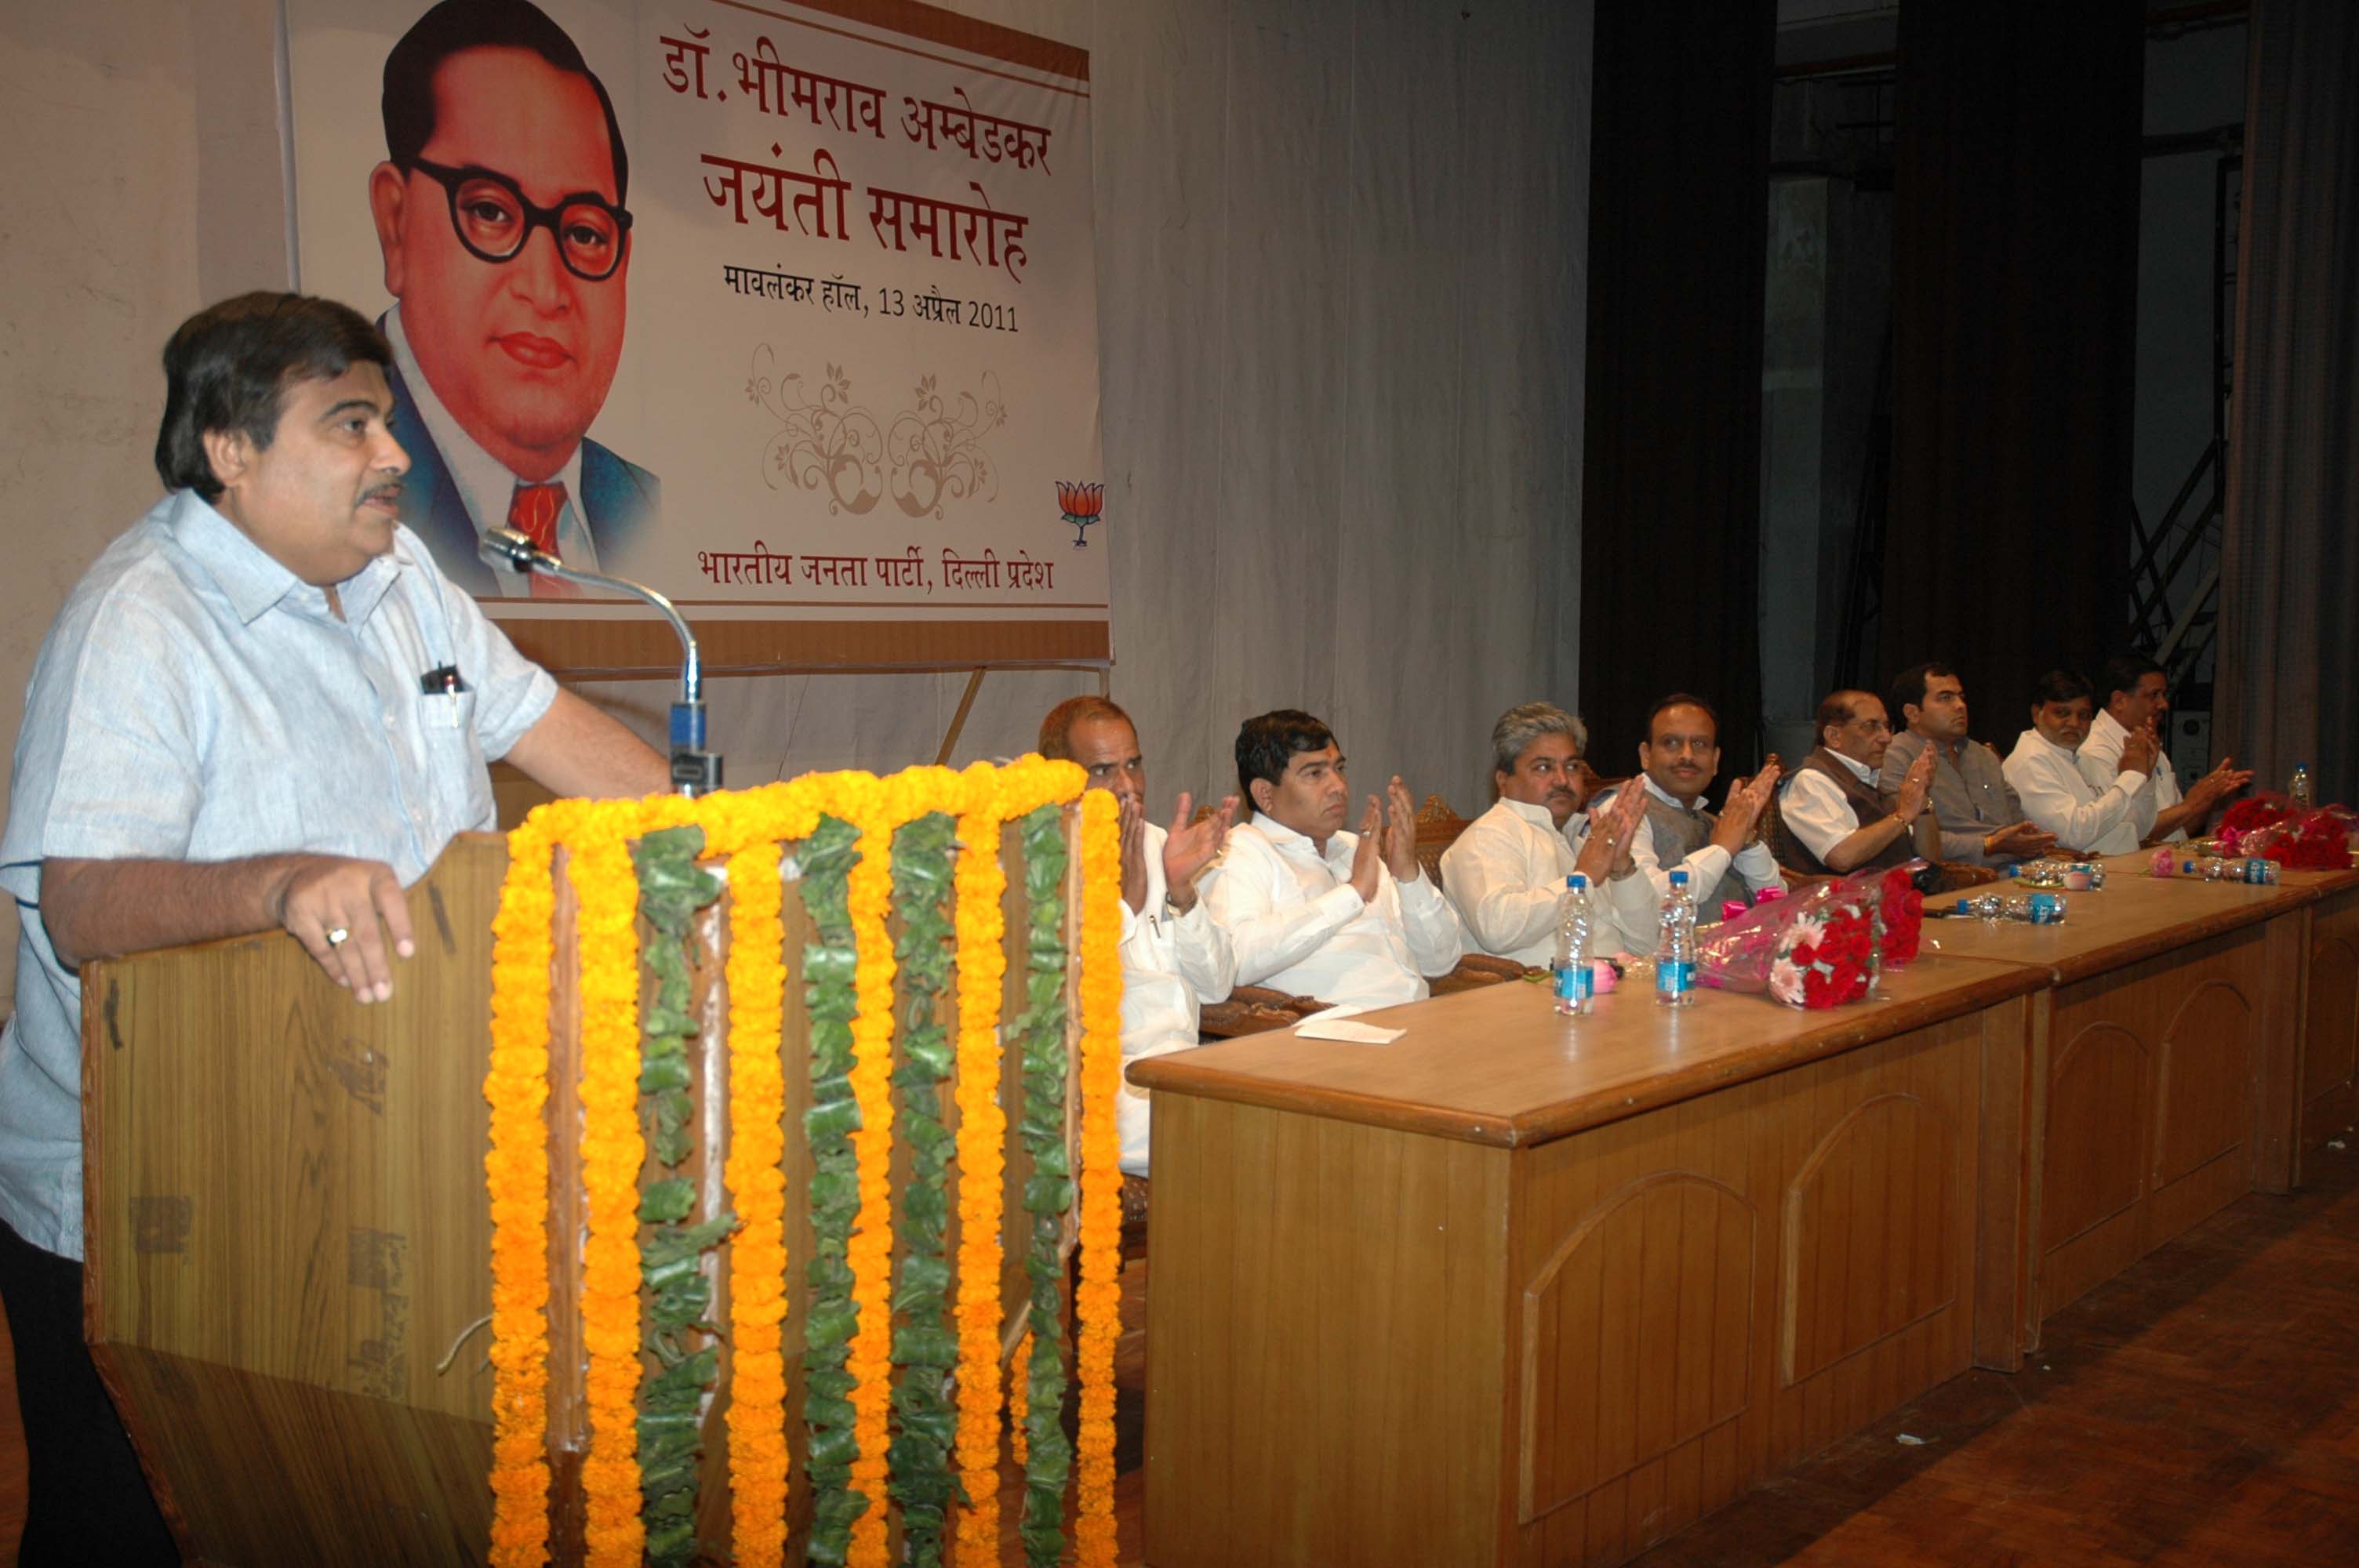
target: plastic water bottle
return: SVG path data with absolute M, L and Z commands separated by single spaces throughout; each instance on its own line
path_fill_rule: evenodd
M 2291 775 L 2288 791 L 2293 808 L 2302 811 L 2310 810 L 2313 804 L 2310 778 L 2306 762 L 2298 762 Z
M 1580 1016 L 1591 1012 L 1594 982 L 1590 954 L 1591 923 L 1587 878 L 1579 872 L 1569 875 L 1558 905 L 1556 944 L 1553 962 L 1555 1010 L 1560 1015 Z
M 1658 944 L 1655 961 L 1658 1002 L 1670 1006 L 1684 1006 L 1692 1003 L 1697 979 L 1696 968 L 1695 908 L 1684 869 L 1669 872 L 1670 891 L 1660 906 Z

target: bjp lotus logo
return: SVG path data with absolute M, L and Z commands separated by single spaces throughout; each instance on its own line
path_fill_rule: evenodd
M 1060 481 L 1055 484 L 1064 521 L 1076 528 L 1075 547 L 1086 546 L 1086 527 L 1100 520 L 1103 510 L 1103 483 L 1082 483 Z

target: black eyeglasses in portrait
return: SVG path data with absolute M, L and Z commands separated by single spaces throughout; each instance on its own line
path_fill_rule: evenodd
M 407 166 L 433 178 L 446 190 L 453 230 L 469 253 L 489 263 L 506 263 L 521 253 L 534 228 L 549 228 L 566 268 L 585 281 L 601 281 L 613 275 L 620 262 L 632 214 L 592 192 L 570 193 L 554 207 L 540 207 L 526 198 L 516 181 L 506 174 L 476 166 L 454 168 L 415 157 Z

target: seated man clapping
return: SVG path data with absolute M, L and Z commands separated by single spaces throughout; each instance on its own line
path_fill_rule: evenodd
M 1344 829 L 1353 803 L 1342 752 L 1327 726 L 1307 712 L 1279 709 L 1245 721 L 1234 745 L 1240 784 L 1252 803 L 1252 816 L 1234 829 L 1202 885 L 1212 916 L 1229 934 L 1236 959 L 1235 980 L 1370 1008 L 1429 996 L 1427 977 L 1449 974 L 1462 951 L 1462 932 L 1448 900 L 1423 876 L 1415 855 L 1415 829 L 1409 793 L 1397 775 L 1390 780 L 1386 806 L 1369 795 L 1357 834 Z
M 1083 696 L 1062 702 L 1041 721 L 1038 750 L 1047 759 L 1073 761 L 1087 770 L 1089 788 L 1106 789 L 1119 801 L 1123 916 L 1120 951 L 1124 985 L 1121 1050 L 1125 1070 L 1130 1063 L 1196 1045 L 1200 1005 L 1223 1000 L 1233 989 L 1236 965 L 1228 937 L 1198 898 L 1197 880 L 1224 842 L 1237 803 L 1229 796 L 1201 822 L 1190 823 L 1191 796 L 1181 793 L 1169 830 L 1147 821 L 1144 761 L 1135 727 L 1124 709 L 1104 697 Z M 1147 1175 L 1150 1108 L 1147 1091 L 1125 1082 L 1116 1105 L 1122 1169 L 1128 1174 Z
M 1468 952 L 1486 952 L 1535 967 L 1553 960 L 1558 905 L 1569 875 L 1578 870 L 1603 893 L 1617 873 L 1623 883 L 1632 882 L 1631 843 L 1644 808 L 1639 782 L 1628 782 L 1612 802 L 1587 815 L 1579 810 L 1586 732 L 1580 719 L 1551 704 L 1535 701 L 1511 708 L 1497 720 L 1492 734 L 1497 802 L 1467 827 L 1440 858 L 1441 881 L 1466 933 Z M 1653 939 L 1650 908 L 1636 929 L 1625 929 L 1610 897 L 1592 900 L 1592 949 L 1600 954 L 1640 949 Z
M 2089 734 L 2093 710 L 2091 684 L 2075 673 L 2056 669 L 2042 676 L 2035 687 L 2031 710 L 2033 728 L 2024 730 L 2004 765 L 2006 780 L 2017 792 L 2029 818 L 2068 851 L 2103 855 L 2133 852 L 2154 828 L 2158 809 L 2152 778 L 2159 757 L 2159 742 L 2147 726 L 2128 732 L 2107 784 L 2098 787 L 2080 769 L 2077 753 Z

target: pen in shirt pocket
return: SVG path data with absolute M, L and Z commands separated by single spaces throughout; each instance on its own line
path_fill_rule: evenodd
M 423 706 L 426 721 L 429 727 L 456 728 L 460 726 L 464 706 L 457 698 L 471 690 L 456 665 L 447 664 L 420 675 L 419 685 L 421 695 L 428 699 Z

